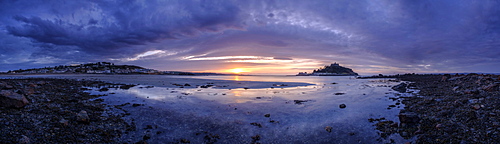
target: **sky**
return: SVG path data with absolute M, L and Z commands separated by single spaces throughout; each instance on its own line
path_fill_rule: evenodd
M 172 71 L 215 72 L 227 73 L 238 71 L 247 74 L 295 74 L 299 72 L 309 72 L 322 66 L 336 62 L 361 74 L 434 73 L 476 72 L 489 73 L 500 73 L 500 2 L 491 0 L 306 0 L 142 0 L 0 0 L 0 71 L 34 68 L 105 61 L 120 64 L 136 65 L 159 70 Z

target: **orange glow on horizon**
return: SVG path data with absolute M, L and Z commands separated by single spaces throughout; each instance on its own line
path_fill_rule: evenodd
M 232 72 L 230 73 L 238 74 L 246 72 L 248 72 L 248 71 L 242 68 L 235 68 L 227 70 L 227 72 Z

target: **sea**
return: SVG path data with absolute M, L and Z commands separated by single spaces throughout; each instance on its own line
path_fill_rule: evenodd
M 138 85 L 129 89 L 112 88 L 107 91 L 97 91 L 101 88 L 90 88 L 89 92 L 93 94 L 105 95 L 97 99 L 103 99 L 108 106 L 108 112 L 102 115 L 106 116 L 127 114 L 124 118 L 128 122 L 136 126 L 136 130 L 128 132 L 121 137 L 124 142 L 136 142 L 147 138 L 147 143 L 180 143 L 184 142 L 197 143 L 343 143 L 400 143 L 411 142 L 415 138 L 405 139 L 396 133 L 381 137 L 382 132 L 376 129 L 375 123 L 368 120 L 382 118 L 388 121 L 399 122 L 397 114 L 405 107 L 400 101 L 393 98 L 400 96 L 412 96 L 414 93 L 400 93 L 392 90 L 391 87 L 400 83 L 389 79 L 357 79 L 351 76 L 200 76 L 135 75 L 131 76 L 109 75 L 39 75 L 30 77 L 44 77 L 103 80 L 118 83 L 133 83 Z M 210 87 L 202 88 L 203 84 Z M 14 78 L 5 76 L 1 78 Z

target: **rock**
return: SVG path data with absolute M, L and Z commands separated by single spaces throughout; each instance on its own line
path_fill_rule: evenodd
M 10 85 L 3 85 L 3 89 L 10 90 L 8 89 L 13 89 L 14 87 Z
M 390 124 L 390 128 L 391 127 L 397 128 L 398 127 L 398 123 L 397 122 L 393 122 L 395 123 Z
M 14 92 L 15 91 L 9 90 L 1 90 L 0 93 L 0 107 L 8 107 L 21 108 L 25 106 L 29 103 L 25 96 Z
M 466 90 L 463 92 L 466 94 L 479 94 L 479 91 L 470 89 Z
M 407 89 L 406 90 L 407 84 L 405 83 L 401 83 L 397 85 L 392 87 L 392 89 L 401 93 L 405 93 Z
M 437 129 L 443 128 L 443 125 L 442 124 L 438 124 L 434 127 Z
M 331 126 L 327 126 L 324 128 L 327 132 L 331 132 L 332 131 L 332 127 Z
M 479 99 L 471 99 L 467 101 L 471 104 L 474 104 L 479 103 Z
M 62 119 L 58 122 L 63 126 L 68 126 L 69 125 L 69 121 L 65 119 Z
M 492 126 L 497 127 L 499 127 L 500 126 L 500 122 L 494 122 L 493 121 Z
M 181 139 L 180 142 L 183 143 L 190 143 L 190 141 L 186 139 Z
M 90 119 L 86 111 L 84 110 L 80 111 L 77 115 L 77 121 L 83 123 L 90 123 Z
M 408 136 L 408 132 L 401 132 L 401 136 L 403 137 L 407 137 Z
M 478 110 L 481 108 L 481 105 L 477 104 L 474 104 L 472 107 L 473 109 Z
M 262 128 L 262 125 L 259 123 L 254 123 L 256 122 L 252 123 L 249 124 L 256 126 L 260 128 Z
M 310 101 L 308 100 L 294 100 L 295 104 L 302 104 L 304 102 Z
M 346 108 L 346 105 L 345 104 L 341 104 L 340 103 L 339 108 Z
M 458 77 L 453 77 L 447 80 L 450 81 L 455 81 L 463 78 L 465 77 L 462 76 Z
M 148 133 L 143 136 L 143 140 L 147 140 L 151 139 L 151 135 L 152 134 Z
M 270 114 L 265 114 L 264 116 L 266 117 L 270 117 Z
M 449 75 L 445 76 L 443 76 L 440 81 L 444 82 L 445 81 L 446 81 L 450 78 L 452 77 Z
M 140 106 L 144 106 L 144 104 L 141 104 L 135 103 L 131 105 L 134 107 Z
M 26 144 L 30 143 L 30 138 L 24 135 L 21 135 L 21 137 L 18 142 L 20 144 Z
M 110 88 L 105 88 L 107 87 L 99 89 L 100 92 L 108 91 L 109 89 Z
M 420 119 L 416 113 L 412 112 L 403 112 L 405 113 L 400 113 L 398 116 L 401 123 L 414 124 L 418 123 L 420 120 Z
M 123 89 L 127 90 L 137 85 L 123 85 L 119 87 L 121 88 L 119 89 Z
M 413 133 L 416 135 L 417 134 L 423 134 L 425 132 L 420 129 L 419 129 Z
M 258 139 L 259 141 L 261 136 L 257 134 L 258 135 L 252 136 L 251 137 L 253 141 L 254 142 L 258 141 Z
M 483 90 L 489 92 L 499 91 L 497 90 L 499 89 L 498 86 L 499 88 L 498 84 L 494 84 L 496 83 L 492 84 L 491 84 L 487 86 L 483 87 Z

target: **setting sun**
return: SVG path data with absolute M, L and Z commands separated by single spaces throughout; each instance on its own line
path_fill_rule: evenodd
M 235 74 L 239 74 L 243 72 L 248 72 L 241 68 L 235 68 L 233 69 L 228 70 L 228 72 L 235 73 Z

